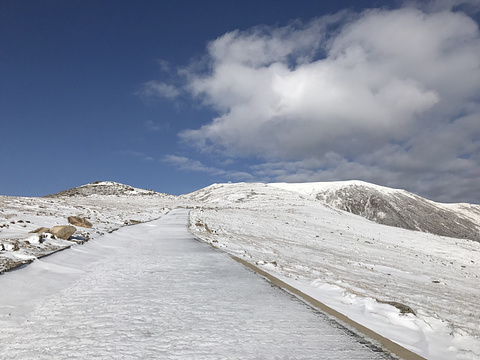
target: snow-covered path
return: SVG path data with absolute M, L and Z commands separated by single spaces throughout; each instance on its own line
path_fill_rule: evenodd
M 350 333 L 323 315 L 249 271 L 223 253 L 216 251 L 193 239 L 186 230 L 187 210 L 175 210 L 158 220 L 122 229 L 92 242 L 38 261 L 24 269 L 2 275 L 0 279 L 0 359 L 226 359 L 390 359 L 388 355 L 378 352 L 361 338 Z

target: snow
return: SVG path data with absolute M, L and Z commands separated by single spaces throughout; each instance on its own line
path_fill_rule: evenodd
M 329 191 L 333 191 L 341 189 L 347 186 L 361 186 L 373 189 L 385 194 L 394 194 L 400 191 L 407 193 L 407 192 L 398 189 L 394 189 L 373 184 L 358 180 L 350 180 L 346 181 L 322 182 L 291 183 L 270 183 L 267 185 L 274 187 L 286 190 L 294 191 L 305 195 L 314 196 L 319 192 Z
M 83 238 L 94 238 L 113 231 L 132 221 L 147 221 L 155 219 L 167 211 L 172 202 L 172 197 L 144 196 L 118 196 L 99 195 L 95 196 L 87 196 L 51 198 L 37 198 L 0 196 L 0 250 L 4 248 L 10 251 L 0 251 L 0 274 L 4 269 L 4 258 L 24 260 L 26 255 L 28 259 L 34 258 L 33 254 L 42 255 L 71 246 L 73 242 L 48 238 L 41 245 L 35 240 L 30 244 L 26 244 L 39 236 L 28 233 L 40 227 L 50 228 L 56 225 L 68 225 L 67 216 L 79 216 L 88 218 L 95 225 L 90 229 L 78 227 L 74 235 Z M 20 245 L 20 250 L 12 253 L 11 249 L 14 248 L 14 244 Z
M 479 224 L 480 224 L 480 205 L 462 203 L 456 204 L 450 204 L 444 203 L 443 206 L 449 209 L 452 209 L 461 214 L 471 219 L 475 222 Z
M 195 240 L 187 231 L 188 210 L 177 210 L 156 221 L 122 229 L 93 242 L 36 262 L 21 271 L 2 275 L 2 290 L 6 291 L 0 299 L 1 355 L 13 359 L 63 359 L 67 358 L 90 359 L 104 358 L 171 359 L 185 358 L 206 359 L 251 359 L 255 358 L 310 359 L 314 358 L 374 360 L 392 358 L 321 313 L 316 311 L 246 269 L 221 252 L 217 252 Z M 32 279 L 40 280 L 42 284 L 36 284 Z
M 297 193 L 261 184 L 219 184 L 190 195 L 193 200 L 204 199 L 204 205 L 192 212 L 190 226 L 194 234 L 215 246 L 258 265 L 335 309 L 409 349 L 429 359 L 480 359 L 480 315 L 477 308 L 480 298 L 479 280 L 480 242 L 448 238 L 376 224 L 357 216 L 324 206 L 321 202 Z M 395 301 L 411 307 L 417 315 L 402 315 L 396 308 L 376 301 Z
M 288 190 L 301 194 L 311 196 L 317 200 L 341 210 L 347 211 L 381 224 L 430 233 L 443 236 L 468 239 L 480 242 L 480 205 L 458 204 L 453 205 L 438 203 L 423 198 L 403 190 L 391 189 L 358 181 L 343 181 L 345 182 L 293 184 L 268 184 L 272 186 Z
M 109 187 L 126 188 L 130 195 L 148 194 L 152 193 L 152 190 L 147 190 L 134 187 L 116 182 L 110 181 L 101 181 L 93 183 L 84 185 L 79 188 L 86 187 Z
M 124 194 L 125 185 L 105 182 L 100 184 L 122 190 L 120 194 L 58 197 L 54 198 L 34 198 L 0 197 L 0 251 L 0 259 L 32 260 L 39 254 L 72 245 L 71 241 L 48 239 L 43 243 L 35 243 L 35 236 L 27 232 L 41 226 L 66 225 L 68 216 L 77 215 L 88 218 L 94 225 L 91 229 L 78 228 L 76 235 L 91 237 L 87 243 L 39 260 L 24 268 L 0 276 L 0 310 L 15 314 L 15 321 L 23 324 L 31 315 L 36 319 L 35 326 L 27 332 L 33 337 L 33 330 L 43 333 L 41 326 L 47 317 L 42 308 L 68 320 L 71 314 L 63 310 L 56 313 L 55 307 L 61 303 L 61 297 L 76 287 L 87 289 L 112 267 L 122 274 L 122 266 L 131 269 L 139 263 L 132 263 L 128 255 L 143 248 L 121 236 L 124 231 L 131 236 L 155 229 L 154 222 L 126 227 L 130 220 L 145 222 L 157 219 L 174 207 L 190 208 L 189 229 L 192 234 L 222 251 L 243 258 L 349 317 L 428 359 L 480 359 L 480 314 L 477 308 L 480 301 L 480 242 L 443 237 L 380 225 L 323 204 L 311 196 L 317 188 L 298 184 L 296 190 L 277 184 L 215 184 L 191 194 L 179 197 L 144 194 Z M 477 207 L 467 204 L 444 204 L 475 217 Z M 396 307 L 383 303 L 393 301 L 409 306 L 416 314 L 401 314 Z M 160 263 L 161 253 L 157 257 L 139 265 L 147 267 Z M 101 301 L 118 303 L 114 292 Z M 29 242 L 18 251 L 12 251 L 13 244 Z M 198 285 L 183 281 L 177 287 L 188 285 L 192 292 Z M 184 263 L 175 265 L 180 272 L 189 267 Z M 116 255 L 120 255 L 121 265 L 112 263 Z M 270 331 L 281 331 L 282 324 L 277 324 Z M 252 318 L 244 316 L 243 321 L 250 323 Z M 13 290 L 5 297 L 7 287 Z M 122 281 L 130 280 L 123 274 Z M 121 248 L 125 243 L 132 247 Z

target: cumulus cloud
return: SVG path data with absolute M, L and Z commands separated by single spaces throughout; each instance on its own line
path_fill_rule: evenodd
M 194 95 L 203 97 L 204 101 L 219 111 L 219 117 L 201 128 L 183 132 L 182 137 L 197 144 L 202 149 L 220 149 L 235 156 L 258 155 L 265 157 L 298 158 L 320 154 L 334 150 L 343 153 L 357 154 L 393 141 L 403 141 L 416 131 L 416 125 L 436 109 L 444 115 L 455 115 L 466 101 L 480 88 L 478 62 L 480 51 L 477 25 L 464 14 L 446 13 L 426 14 L 414 9 L 400 9 L 393 11 L 374 10 L 365 12 L 352 21 L 340 25 L 342 30 L 329 37 L 327 22 L 322 18 L 303 26 L 255 30 L 247 33 L 235 32 L 226 34 L 210 44 L 208 50 L 211 60 L 212 70 L 204 74 L 190 74 L 190 89 Z M 315 61 L 315 55 L 327 54 Z
M 298 181 L 331 180 L 354 178 L 405 188 L 444 200 L 450 200 L 444 192 L 448 184 L 462 187 L 453 195 L 479 202 L 472 194 L 480 192 L 480 183 L 471 180 L 480 178 L 479 146 L 480 128 L 480 35 L 477 23 L 464 13 L 450 10 L 461 4 L 476 5 L 478 1 L 430 1 L 430 10 L 408 7 L 393 10 L 371 9 L 358 14 L 347 12 L 315 19 L 307 23 L 296 22 L 284 27 L 258 27 L 245 31 L 230 32 L 211 42 L 207 48 L 208 67 L 203 71 L 188 69 L 184 72 L 190 94 L 217 112 L 218 116 L 197 129 L 189 129 L 180 133 L 181 138 L 202 151 L 220 153 L 228 157 L 253 157 L 264 161 L 252 170 L 258 179 Z

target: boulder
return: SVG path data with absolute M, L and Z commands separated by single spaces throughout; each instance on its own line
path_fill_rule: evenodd
M 72 216 L 68 217 L 68 222 L 73 225 L 86 228 L 90 228 L 92 227 L 92 223 L 91 223 L 87 220 L 84 218 L 77 216 Z
M 75 233 L 76 229 L 74 226 L 68 225 L 58 225 L 53 227 L 52 227 L 49 232 L 56 236 L 58 238 L 62 239 L 67 240 Z
M 36 229 L 29 232 L 30 233 L 35 233 L 40 234 L 44 233 L 49 232 L 49 228 L 45 227 L 40 227 Z

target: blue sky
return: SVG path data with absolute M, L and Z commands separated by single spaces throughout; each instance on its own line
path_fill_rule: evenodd
M 480 34 L 478 28 L 479 1 L 330 1 L 42 1 L 0 0 L 0 195 L 40 196 L 98 180 L 111 180 L 173 194 L 187 193 L 216 182 L 238 181 L 291 182 L 359 179 L 387 186 L 403 188 L 437 200 L 480 202 Z

